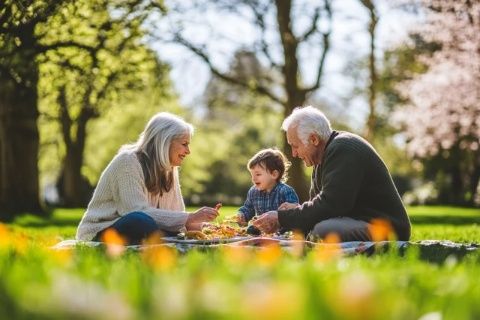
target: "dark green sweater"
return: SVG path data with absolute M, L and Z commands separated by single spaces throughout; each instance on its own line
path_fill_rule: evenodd
M 310 194 L 310 201 L 305 202 L 300 208 L 295 209 L 278 211 L 278 216 L 281 227 L 291 230 L 297 229 L 302 230 L 306 235 L 318 223 L 329 218 L 340 217 L 347 217 L 368 222 L 376 217 L 390 221 L 397 235 L 397 240 L 409 240 L 411 229 L 410 222 L 401 199 L 385 164 L 375 150 L 367 141 L 356 135 L 345 132 L 333 132 L 326 146 L 321 165 L 317 166 L 312 174 Z

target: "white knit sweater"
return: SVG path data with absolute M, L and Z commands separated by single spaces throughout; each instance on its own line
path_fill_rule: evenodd
M 92 240 L 98 232 L 105 229 L 113 224 L 121 217 L 129 213 L 136 211 L 144 212 L 153 218 L 161 229 L 176 232 L 184 227 L 188 216 L 185 211 L 185 207 L 181 193 L 178 175 L 174 177 L 174 185 L 169 192 L 164 192 L 162 196 L 150 194 L 145 186 L 143 171 L 136 155 L 130 151 L 122 151 L 112 160 L 102 174 L 90 202 L 77 230 L 76 239 L 81 240 Z

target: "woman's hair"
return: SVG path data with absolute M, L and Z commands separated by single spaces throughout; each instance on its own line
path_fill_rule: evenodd
M 332 129 L 329 121 L 321 111 L 311 106 L 305 107 L 296 107 L 293 111 L 282 123 L 282 128 L 285 132 L 290 128 L 297 128 L 297 135 L 304 145 L 308 144 L 308 138 L 311 133 L 316 133 L 323 141 L 327 141 L 332 133 Z
M 285 183 L 288 178 L 287 173 L 289 168 L 291 164 L 283 153 L 277 149 L 271 148 L 261 150 L 254 155 L 249 161 L 247 165 L 248 169 L 252 169 L 258 165 L 266 170 L 271 173 L 276 169 L 279 173 L 279 177 L 277 178 L 277 182 L 281 181 Z
M 153 116 L 147 124 L 144 130 L 140 135 L 138 140 L 133 144 L 123 146 L 120 151 L 129 150 L 135 152 L 138 158 L 142 168 L 145 180 L 146 187 L 150 193 L 163 195 L 163 192 L 167 192 L 173 187 L 174 179 L 178 179 L 178 167 L 171 167 L 169 150 L 172 141 L 186 135 L 192 136 L 194 131 L 193 126 L 177 116 L 166 112 L 161 112 Z

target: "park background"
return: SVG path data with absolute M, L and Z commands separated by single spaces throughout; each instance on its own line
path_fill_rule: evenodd
M 235 213 L 252 182 L 245 163 L 260 148 L 276 146 L 291 155 L 279 125 L 295 106 L 313 105 L 327 114 L 335 129 L 354 131 L 371 142 L 385 161 L 406 204 L 413 226 L 412 241 L 435 239 L 479 244 L 480 202 L 480 3 L 469 0 L 376 1 L 362 0 L 287 1 L 244 0 L 240 1 L 62 0 L 7 0 L 0 2 L 0 222 L 0 290 L 1 310 L 16 318 L 55 318 L 69 316 L 80 318 L 199 318 L 248 318 L 253 313 L 265 318 L 318 318 L 318 313 L 332 319 L 478 319 L 480 287 L 474 280 L 478 271 L 478 253 L 458 256 L 438 252 L 425 256 L 412 253 L 401 257 L 395 252 L 373 257 L 333 258 L 321 250 L 302 256 L 279 253 L 278 248 L 254 251 L 195 252 L 183 256 L 166 249 L 144 254 L 116 254 L 80 249 L 74 252 L 52 252 L 49 247 L 62 240 L 71 239 L 100 175 L 122 144 L 135 141 L 150 117 L 161 110 L 175 113 L 196 125 L 190 153 L 180 171 L 183 196 L 189 208 L 224 202 L 223 216 Z M 289 182 L 305 200 L 309 173 L 298 159 L 292 159 Z
M 197 130 L 192 142 L 192 153 L 181 169 L 183 195 L 188 204 L 212 204 L 218 201 L 239 206 L 251 183 L 245 163 L 260 148 L 276 146 L 292 156 L 280 127 L 282 119 L 296 106 L 314 105 L 326 113 L 336 129 L 351 130 L 363 136 L 375 146 L 389 167 L 400 192 L 408 204 L 429 203 L 469 206 L 479 206 L 480 151 L 479 146 L 478 27 L 476 3 L 385 1 L 249 1 L 232 3 L 228 1 L 159 2 L 153 1 L 30 1 L 7 1 L 2 4 L 1 18 L 0 153 L 0 206 L 3 219 L 21 212 L 48 212 L 48 206 L 85 207 L 102 171 L 122 144 L 135 141 L 152 114 L 162 111 L 175 112 L 195 124 Z M 305 200 L 309 174 L 298 159 L 293 159 L 289 182 Z

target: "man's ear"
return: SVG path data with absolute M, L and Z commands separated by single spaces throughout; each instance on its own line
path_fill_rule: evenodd
M 320 145 L 321 141 L 321 140 L 317 134 L 313 133 L 311 134 L 310 134 L 309 138 L 309 142 L 313 144 L 315 146 L 316 146 Z

